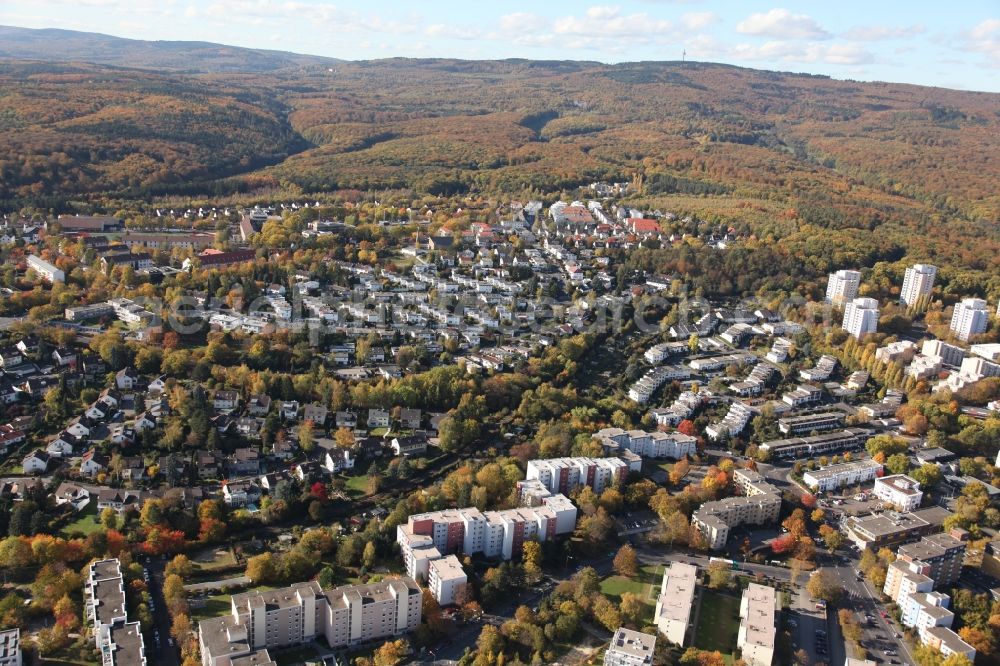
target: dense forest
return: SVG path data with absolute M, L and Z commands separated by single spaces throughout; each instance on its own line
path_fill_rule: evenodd
M 8 148 L 0 157 L 0 206 L 9 211 L 25 203 L 65 209 L 72 200 L 145 199 L 161 195 L 217 196 L 263 188 L 293 195 L 394 190 L 418 195 L 555 198 L 595 179 L 634 181 L 636 204 L 672 207 L 681 196 L 693 211 L 730 223 L 752 220 L 749 231 L 763 242 L 798 235 L 803 239 L 790 256 L 819 239 L 824 264 L 912 255 L 989 272 L 997 270 L 1000 194 L 997 190 L 1000 107 L 999 95 L 884 83 L 863 83 L 694 62 L 604 64 L 588 62 L 414 60 L 406 59 L 348 62 L 202 45 L 192 46 L 191 70 L 176 70 L 178 45 L 136 42 L 106 44 L 103 36 L 74 33 L 47 61 L 0 60 L 0 140 Z M 23 34 L 10 36 L 4 54 L 40 58 L 39 45 Z M 106 47 L 129 53 L 131 68 L 64 62 L 76 52 L 81 60 L 106 62 Z

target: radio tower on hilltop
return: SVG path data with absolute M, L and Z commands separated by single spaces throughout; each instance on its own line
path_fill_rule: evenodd
M 685 62 L 686 60 L 686 49 L 682 51 L 682 62 Z

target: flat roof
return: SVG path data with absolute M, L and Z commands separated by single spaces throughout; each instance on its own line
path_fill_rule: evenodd
M 146 663 L 142 633 L 138 622 L 131 622 L 126 624 L 113 626 L 110 631 L 111 645 L 104 649 L 112 650 L 114 666 L 141 666 Z
M 655 636 L 621 627 L 617 630 L 612 639 L 608 650 L 627 655 L 644 659 L 651 662 L 656 642 Z
M 916 495 L 923 495 L 918 482 L 907 475 L 899 474 L 881 478 L 876 480 L 876 485 L 886 486 L 898 493 L 911 496 Z
M 466 580 L 467 576 L 458 558 L 454 555 L 449 555 L 440 559 L 432 560 L 429 564 L 429 568 L 433 570 L 438 578 L 443 581 L 454 580 Z
M 657 605 L 659 613 L 656 620 L 662 618 L 687 623 L 690 618 L 697 582 L 697 567 L 687 563 L 674 561 L 669 568 L 665 570 Z
M 743 598 L 746 603 L 745 615 L 741 620 L 741 626 L 745 627 L 745 643 L 773 648 L 775 643 L 775 634 L 776 592 L 774 588 L 754 583 L 750 583 L 744 592 Z
M 838 476 L 838 475 L 871 468 L 882 468 L 882 464 L 870 459 L 854 461 L 832 465 L 816 470 L 805 472 L 804 476 L 808 476 L 815 479 L 821 479 Z

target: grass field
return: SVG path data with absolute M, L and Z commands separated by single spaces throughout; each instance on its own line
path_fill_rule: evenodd
M 698 624 L 695 629 L 694 646 L 700 649 L 713 651 L 717 650 L 725 656 L 728 664 L 732 663 L 736 645 L 739 622 L 740 597 L 720 593 L 703 588 Z
M 640 568 L 639 575 L 634 579 L 616 575 L 612 575 L 604 579 L 600 586 L 601 592 L 616 603 L 620 603 L 621 595 L 627 591 L 637 595 L 651 608 L 655 607 L 656 599 L 662 579 L 663 567 L 659 565 L 648 565 Z
M 99 521 L 96 499 L 92 499 L 84 509 L 76 515 L 76 519 L 65 526 L 62 531 L 63 535 L 69 535 L 75 533 L 81 533 L 88 535 L 104 528 Z
M 360 496 L 364 496 L 368 494 L 370 477 L 366 474 L 364 475 L 348 477 L 345 484 L 345 491 L 349 494 L 356 497 Z

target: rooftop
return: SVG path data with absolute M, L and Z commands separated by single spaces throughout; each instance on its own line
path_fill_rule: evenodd
M 466 580 L 467 576 L 458 559 L 455 555 L 449 555 L 446 557 L 434 560 L 429 563 L 429 568 L 439 580 L 445 581 L 452 580 Z
M 619 628 L 614 635 L 609 646 L 608 652 L 613 651 L 622 654 L 643 659 L 651 664 L 656 641 L 655 636 L 635 631 L 625 628 Z
M 774 647 L 775 637 L 775 625 L 776 593 L 775 589 L 755 583 L 750 583 L 744 592 L 743 599 L 746 608 L 741 607 L 742 618 L 741 626 L 745 628 L 745 643 L 766 647 Z
M 876 480 L 876 485 L 880 485 L 887 486 L 898 493 L 908 495 L 917 495 L 922 494 L 919 482 L 906 475 L 899 474 L 885 477 Z
M 697 583 L 697 568 L 693 565 L 676 561 L 665 571 L 658 601 L 658 617 L 653 620 L 665 619 L 687 623 L 690 617 Z

